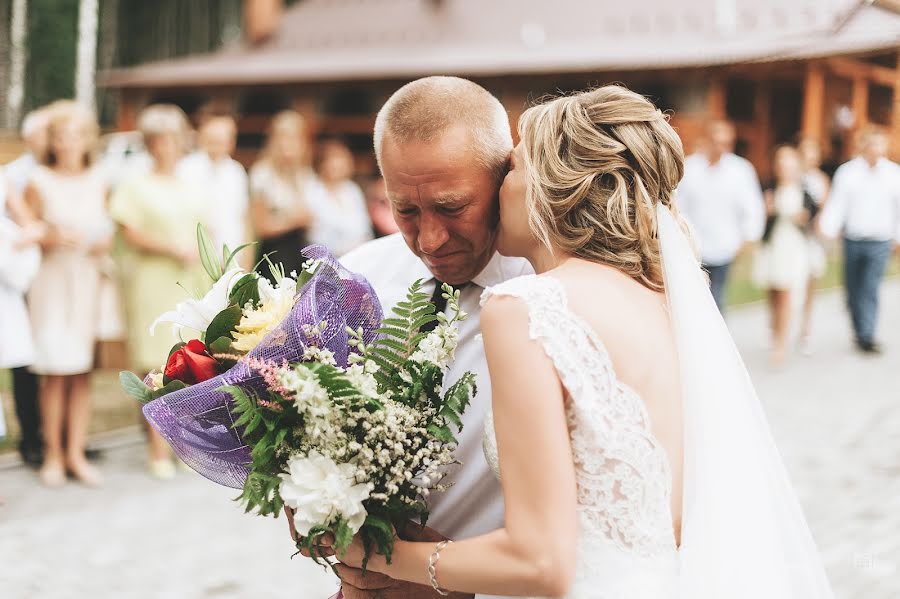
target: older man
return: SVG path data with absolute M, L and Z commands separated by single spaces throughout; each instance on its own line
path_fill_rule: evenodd
M 344 266 L 369 278 L 386 310 L 404 297 L 410 282 L 425 278 L 440 309 L 439 283 L 448 283 L 461 289 L 461 307 L 470 317 L 461 324 L 460 343 L 447 380 L 456 380 L 467 370 L 478 376 L 479 393 L 466 413 L 456 456 L 463 464 L 451 475 L 452 489 L 431 497 L 429 526 L 447 538 L 460 539 L 484 534 L 503 526 L 503 501 L 500 486 L 488 467 L 482 453 L 483 423 L 491 402 L 490 380 L 479 334 L 480 297 L 483 289 L 532 271 L 524 259 L 502 257 L 494 250 L 498 220 L 498 191 L 506 172 L 512 141 L 507 113 L 499 101 L 476 83 L 453 77 L 430 77 L 411 82 L 396 92 L 379 112 L 375 127 L 375 149 L 387 192 L 400 233 L 365 244 L 342 259 Z M 438 596 L 432 589 L 340 567 L 345 599 L 420 599 Z M 451 593 L 457 599 L 472 596 Z
M 247 175 L 243 166 L 231 157 L 236 148 L 237 128 L 234 117 L 224 114 L 212 114 L 205 117 L 198 131 L 200 149 L 182 159 L 177 166 L 176 175 L 207 190 L 216 208 L 211 214 L 213 239 L 218 247 L 226 243 L 232 250 L 250 239 L 248 218 L 249 192 Z
M 747 160 L 734 154 L 735 136 L 734 125 L 725 121 L 714 121 L 708 125 L 704 149 L 686 159 L 684 177 L 678 188 L 677 201 L 682 212 L 693 225 L 704 268 L 709 274 L 711 290 L 719 309 L 724 312 L 727 277 L 731 265 L 744 243 L 757 241 L 762 235 L 765 221 L 763 197 L 755 170 Z
M 844 238 L 844 275 L 847 301 L 857 346 L 863 353 L 876 354 L 881 351 L 875 335 L 879 303 L 879 290 L 893 246 L 900 247 L 900 166 L 887 159 L 888 137 L 884 131 L 874 126 L 861 130 L 857 141 L 859 155 L 838 168 L 834 176 L 831 194 L 820 218 L 820 230 L 826 236 L 832 238 L 842 233 Z
M 32 218 L 24 202 L 24 192 L 32 173 L 42 161 L 47 147 L 47 130 L 49 115 L 46 109 L 39 109 L 28 113 L 21 124 L 21 135 L 26 147 L 26 152 L 4 167 L 3 174 L 8 186 L 7 209 L 11 218 L 20 224 L 28 223 Z M 43 460 L 43 445 L 40 427 L 40 418 L 38 398 L 38 376 L 28 370 L 28 366 L 12 368 L 12 383 L 16 414 L 20 426 L 21 434 L 19 450 L 24 462 L 31 467 L 39 467 Z

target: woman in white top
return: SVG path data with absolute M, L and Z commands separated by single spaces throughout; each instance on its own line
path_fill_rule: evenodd
M 775 151 L 774 166 L 776 181 L 774 188 L 765 192 L 765 198 L 768 219 L 762 242 L 755 257 L 754 276 L 757 285 L 768 290 L 771 319 L 772 343 L 771 364 L 779 367 L 786 359 L 793 299 L 806 290 L 810 272 L 809 246 L 806 229 L 812 216 L 809 209 L 803 185 L 803 171 L 799 152 L 791 146 L 782 146 Z
M 341 256 L 372 238 L 372 224 L 368 214 L 364 194 L 360 188 L 351 178 L 354 171 L 354 163 L 352 153 L 343 143 L 335 140 L 328 140 L 320 146 L 314 163 L 318 177 L 313 183 L 310 204 L 316 218 L 310 231 L 310 242 L 327 246 L 335 256 Z
M 100 170 L 92 166 L 92 152 L 97 141 L 98 128 L 94 115 L 74 102 L 62 101 L 50 107 L 49 148 L 45 166 L 38 167 L 31 176 L 26 192 L 26 203 L 45 229 L 42 236 L 43 262 L 29 293 L 29 309 L 36 350 L 33 371 L 44 376 L 40 396 L 42 422 L 46 448 L 40 479 L 48 486 L 59 486 L 65 483 L 67 471 L 82 482 L 95 486 L 101 483 L 99 472 L 87 462 L 84 453 L 90 414 L 90 373 L 93 368 L 99 321 L 101 267 L 111 247 L 113 226 L 107 211 L 107 183 Z
M 249 174 L 250 190 L 250 214 L 254 230 L 259 243 L 258 249 L 259 257 L 269 255 L 272 262 L 283 264 L 287 273 L 301 271 L 304 260 L 300 252 L 308 243 L 309 229 L 313 220 L 313 215 L 310 208 L 310 186 L 314 176 L 308 165 L 308 149 L 306 126 L 301 114 L 292 111 L 283 111 L 274 117 L 270 126 L 268 138 L 261 157 L 252 167 Z M 269 266 L 264 261 L 259 266 L 260 275 L 270 276 Z

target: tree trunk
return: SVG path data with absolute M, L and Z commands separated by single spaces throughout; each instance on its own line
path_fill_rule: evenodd
M 98 0 L 80 0 L 79 6 L 76 75 L 76 100 L 92 110 L 95 108 L 95 78 L 97 47 L 98 17 Z
M 10 45 L 9 78 L 6 90 L 6 101 L 5 122 L 11 128 L 16 128 L 22 116 L 25 88 L 25 67 L 27 56 L 26 40 L 27 34 L 27 0 L 13 0 L 10 23 Z

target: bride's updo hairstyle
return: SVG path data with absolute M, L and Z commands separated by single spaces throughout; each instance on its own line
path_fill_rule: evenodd
M 678 222 L 687 230 L 673 203 L 674 190 L 683 175 L 684 154 L 681 141 L 663 113 L 644 97 L 623 87 L 610 85 L 575 95 L 558 98 L 527 110 L 519 121 L 519 133 L 523 142 L 526 184 L 526 201 L 532 233 L 549 248 L 558 248 L 571 255 L 615 267 L 649 288 L 658 291 L 663 290 L 663 278 L 656 222 L 657 203 L 670 207 Z

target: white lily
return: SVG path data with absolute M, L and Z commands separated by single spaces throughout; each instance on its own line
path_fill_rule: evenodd
M 234 268 L 225 273 L 213 286 L 202 299 L 191 299 L 178 303 L 174 309 L 159 316 L 150 327 L 150 332 L 152 336 L 158 324 L 165 323 L 172 323 L 173 331 L 178 333 L 183 327 L 197 331 L 205 331 L 213 319 L 217 315 L 228 306 L 228 298 L 232 289 L 239 279 L 245 274 L 241 268 Z

